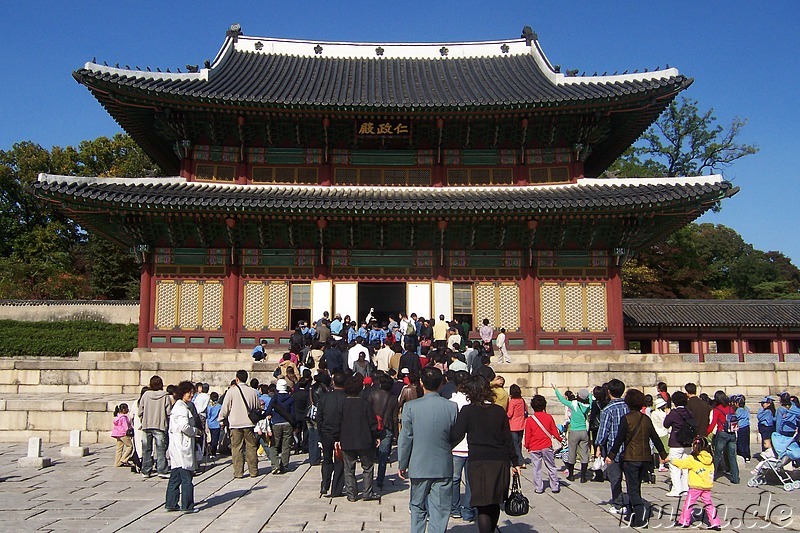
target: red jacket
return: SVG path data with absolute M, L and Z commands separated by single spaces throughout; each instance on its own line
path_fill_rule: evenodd
M 552 443 L 550 436 L 560 440 L 560 436 L 554 420 L 552 416 L 545 411 L 532 413 L 526 420 L 525 425 L 525 448 L 529 451 L 539 451 L 551 447 Z M 543 432 L 539 426 L 532 418 L 536 417 L 548 433 Z
M 726 415 L 733 414 L 735 412 L 733 408 L 729 406 L 721 406 L 717 405 L 712 409 L 711 422 L 708 428 L 708 434 L 711 434 L 714 430 L 715 425 L 718 433 L 724 431 L 724 425 L 726 421 Z

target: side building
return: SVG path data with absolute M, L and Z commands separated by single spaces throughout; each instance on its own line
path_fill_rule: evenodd
M 517 40 L 459 43 L 341 43 L 248 37 L 234 24 L 215 58 L 181 73 L 130 70 L 90 63 L 72 74 L 171 177 L 93 178 L 41 175 L 35 186 L 38 196 L 58 204 L 80 224 L 132 250 L 142 265 L 139 347 L 247 347 L 263 338 L 281 344 L 299 320 L 313 321 L 327 311 L 362 321 L 372 307 L 378 319 L 400 311 L 467 322 L 474 331 L 486 317 L 495 328 L 506 328 L 511 349 L 625 350 L 620 267 L 635 250 L 656 243 L 738 190 L 719 176 L 655 179 L 604 179 L 603 172 L 692 81 L 673 68 L 635 74 L 587 76 L 561 72 L 548 61 L 530 27 Z

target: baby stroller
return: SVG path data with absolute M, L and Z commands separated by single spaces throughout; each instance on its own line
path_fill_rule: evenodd
M 796 489 L 800 489 L 800 480 L 793 480 L 789 474 L 785 471 L 785 466 L 794 460 L 800 459 L 800 446 L 794 437 L 785 436 L 778 433 L 772 433 L 772 447 L 761 454 L 763 459 L 752 472 L 753 476 L 748 482 L 748 487 L 757 487 L 767 483 L 766 474 L 768 471 L 772 471 L 783 485 L 784 490 L 788 492 Z

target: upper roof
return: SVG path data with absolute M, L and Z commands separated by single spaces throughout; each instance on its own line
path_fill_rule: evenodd
M 551 65 L 532 32 L 523 34 L 525 38 L 500 41 L 445 43 L 364 43 L 307 41 L 242 36 L 231 30 L 213 63 L 197 72 L 183 73 L 154 72 L 110 67 L 90 62 L 74 73 L 76 80 L 90 87 L 113 85 L 148 95 L 248 106 L 307 107 L 355 110 L 384 109 L 419 111 L 465 107 L 476 108 L 510 108 L 602 102 L 645 94 L 673 96 L 692 82 L 673 68 L 641 73 L 604 76 L 567 76 Z
M 770 327 L 787 326 L 800 327 L 800 300 L 675 300 L 653 299 L 625 299 L 623 303 L 624 323 L 628 326 L 718 327 Z

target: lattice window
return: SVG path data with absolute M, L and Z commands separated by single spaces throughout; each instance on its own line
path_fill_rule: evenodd
M 475 283 L 476 314 L 475 319 L 476 324 L 482 324 L 483 319 L 489 319 L 491 326 L 496 329 L 504 328 L 508 331 L 517 331 L 520 327 L 520 298 L 518 284 L 511 282 L 498 282 L 494 283 Z
M 569 172 L 567 167 L 533 167 L 529 169 L 529 183 L 562 183 L 569 182 L 570 180 Z
M 267 327 L 271 330 L 280 330 L 287 329 L 287 320 L 289 304 L 289 284 L 286 282 L 270 282 L 269 287 L 268 314 Z
M 542 283 L 540 287 L 540 306 L 541 326 L 543 331 L 550 332 L 556 332 L 560 330 L 562 322 L 561 310 L 562 306 L 561 295 L 561 289 L 557 283 Z
M 311 309 L 311 287 L 310 283 L 293 283 L 291 286 L 291 309 Z
M 471 315 L 473 311 L 473 299 L 472 284 L 453 284 L 453 314 L 462 314 Z
M 608 328 L 607 319 L 607 300 L 605 283 L 587 283 L 543 282 L 540 286 L 540 302 L 541 330 L 547 332 L 565 331 L 570 332 L 606 332 Z
M 263 329 L 265 322 L 264 318 L 265 310 L 265 284 L 262 282 L 246 281 L 244 287 L 243 327 L 247 330 L 258 330 Z
M 455 186 L 484 185 L 511 185 L 514 183 L 513 170 L 510 168 L 458 168 L 456 169 L 448 169 L 447 174 L 447 179 L 448 185 Z
M 213 164 L 202 163 L 204 164 L 197 164 L 195 171 L 195 179 L 203 181 L 219 181 L 230 182 L 235 181 L 236 178 L 235 165 Z
M 348 167 L 335 169 L 335 185 L 392 186 L 429 186 L 431 179 L 430 170 L 414 168 L 355 168 Z
M 288 167 L 280 166 L 276 167 L 256 166 L 252 168 L 251 177 L 253 183 L 297 184 L 318 184 L 318 172 L 316 168 L 310 167 Z
M 221 281 L 171 280 L 158 279 L 156 283 L 156 302 L 155 329 L 164 330 L 174 329 L 189 330 L 217 330 L 222 328 L 222 314 L 223 286 Z

